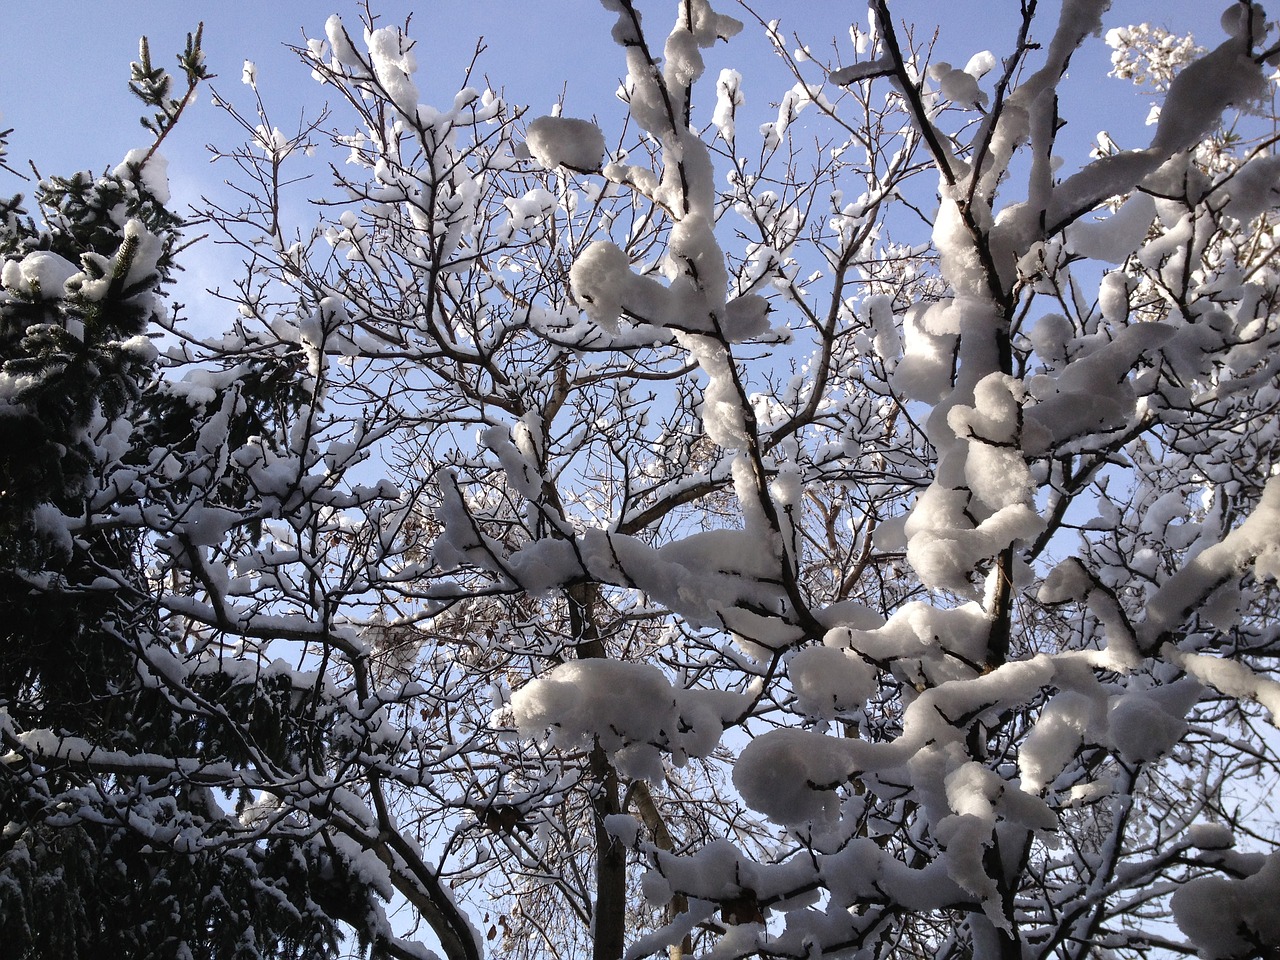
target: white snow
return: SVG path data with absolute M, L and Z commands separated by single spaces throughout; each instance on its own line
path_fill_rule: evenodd
M 1174 918 L 1180 928 L 1199 949 L 1202 957 L 1211 960 L 1257 955 L 1257 943 L 1273 948 L 1280 944 L 1280 913 L 1274 907 L 1280 900 L 1280 854 L 1270 854 L 1256 873 L 1241 879 L 1213 876 L 1197 878 L 1178 888 L 1171 899 Z
M 740 756 L 733 770 L 734 786 L 750 807 L 781 823 L 795 824 L 835 814 L 838 800 L 833 790 L 848 780 L 855 768 L 851 742 L 798 730 L 784 728 L 752 741 Z
M 862 81 L 885 75 L 892 71 L 893 67 L 891 59 L 887 57 L 882 57 L 857 63 L 832 71 L 828 78 L 831 83 L 840 86 L 847 86 Z
M 366 32 L 364 39 L 369 52 L 369 58 L 376 79 L 391 101 L 407 118 L 418 120 L 419 91 L 410 76 L 416 71 L 416 58 L 403 33 L 395 27 L 384 27 Z M 345 63 L 345 57 L 338 52 L 341 40 L 336 44 L 332 31 L 329 42 L 334 45 L 335 55 Z
M 787 672 L 801 710 L 810 716 L 827 719 L 861 706 L 877 689 L 875 669 L 851 651 L 825 646 L 815 646 L 798 651 L 787 664 Z
M 1191 682 L 1185 685 L 1146 690 L 1134 689 L 1114 699 L 1108 708 L 1108 726 L 1110 740 L 1121 757 L 1131 762 L 1140 762 L 1153 760 L 1166 753 L 1181 739 L 1187 728 L 1185 713 L 1198 697 L 1200 686 Z
M 723 68 L 717 82 L 717 103 L 711 121 L 717 129 L 719 135 L 728 145 L 736 142 L 736 110 L 744 103 L 744 97 L 741 91 L 742 76 L 739 72 L 730 68 Z
M 514 692 L 508 709 L 514 723 L 524 737 L 548 736 L 551 742 L 562 747 L 585 746 L 596 740 L 613 758 L 624 775 L 663 780 L 662 752 L 668 753 L 679 767 L 689 757 L 707 757 L 719 742 L 725 723 L 747 708 L 747 696 L 719 690 L 685 689 L 673 686 L 659 669 L 647 664 L 599 659 L 566 662 Z
M 526 143 L 530 153 L 545 169 L 553 169 L 560 166 L 582 173 L 599 172 L 602 167 L 606 151 L 604 136 L 598 127 L 590 121 L 556 116 L 544 116 L 531 121 L 526 132 Z
M 65 296 L 65 283 L 80 272 L 80 268 L 59 255 L 49 251 L 33 251 L 20 260 L 5 260 L 1 279 L 5 288 L 28 296 L 43 299 L 55 299 Z
M 148 192 L 162 205 L 168 204 L 172 199 L 168 177 L 168 160 L 158 151 L 153 151 L 148 159 L 146 149 L 136 148 L 127 153 L 124 159 L 113 171 L 113 175 L 130 181 L 136 176 Z
M 327 19 L 325 27 L 327 40 L 334 59 L 340 65 L 358 70 L 362 68 L 364 63 L 354 47 L 339 15 L 333 14 Z
M 952 67 L 950 63 L 939 61 L 929 67 L 928 76 L 938 82 L 942 96 L 957 105 L 973 108 L 986 106 L 989 96 L 979 88 L 978 76 L 965 70 Z M 985 61 L 979 61 L 980 66 Z
M 1068 248 L 1082 256 L 1115 264 L 1121 263 L 1141 245 L 1155 218 L 1155 202 L 1148 194 L 1135 192 L 1115 211 L 1098 221 L 1078 220 L 1068 228 L 1066 234 Z
M 1163 583 L 1148 603 L 1146 619 L 1139 628 L 1140 641 L 1148 648 L 1167 631 L 1181 624 L 1184 617 L 1210 597 L 1224 583 L 1239 576 L 1251 565 L 1255 567 L 1259 576 L 1275 578 L 1280 572 L 1280 478 L 1272 477 L 1267 483 L 1257 506 L 1248 518 L 1219 542 L 1203 550 Z
M 670 318 L 671 300 L 668 289 L 657 279 L 635 273 L 625 252 L 609 241 L 596 241 L 589 245 L 573 264 L 570 271 L 570 283 L 575 298 L 591 320 L 612 333 L 618 332 L 619 320 L 623 313 L 639 322 L 661 326 Z
M 1152 150 L 1166 156 L 1189 148 L 1206 136 L 1229 106 L 1245 108 L 1266 96 L 1268 88 L 1261 66 L 1253 60 L 1242 38 L 1233 37 L 1213 51 L 1188 65 L 1173 81 L 1164 102 L 1151 146 Z

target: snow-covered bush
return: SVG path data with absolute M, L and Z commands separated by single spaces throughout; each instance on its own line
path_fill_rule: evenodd
M 191 431 L 94 460 L 100 478 L 22 520 L 73 551 L 89 531 L 129 531 L 142 571 L 126 581 L 157 629 L 111 633 L 138 683 L 200 732 L 143 747 L 13 711 L 5 715 L 6 771 L 65 768 L 99 791 L 82 809 L 178 857 L 195 834 L 164 829 L 153 807 L 104 804 L 132 776 L 166 796 L 237 797 L 239 839 L 286 844 L 367 895 L 357 908 L 317 891 L 307 909 L 354 924 L 386 956 L 482 957 L 1025 957 L 1144 956 L 1163 949 L 1227 958 L 1277 950 L 1274 923 L 1250 901 L 1275 890 L 1275 824 L 1258 805 L 1277 781 L 1276 578 L 1280 571 L 1280 273 L 1275 266 L 1278 163 L 1258 112 L 1268 96 L 1276 32 L 1256 4 L 1231 4 L 1217 46 L 1106 22 L 1106 0 L 1065 0 L 1056 19 L 1024 3 L 1021 29 L 1007 50 L 976 52 L 961 70 L 907 46 L 885 0 L 824 61 L 750 9 L 795 80 L 756 134 L 748 70 L 706 77 L 705 53 L 745 27 L 704 0 L 682 0 L 660 50 L 631 0 L 604 0 L 626 68 L 623 121 L 531 116 L 477 80 L 443 106 L 423 103 L 411 38 L 372 21 L 353 31 L 336 15 L 299 53 L 336 102 L 331 120 L 282 135 L 260 99 L 238 162 L 251 203 L 204 213 L 249 266 L 222 288 L 237 317 L 221 336 L 200 338 L 159 314 L 149 321 L 168 335 L 144 379 L 155 411 L 182 411 Z M 1076 50 L 1106 35 L 1118 74 L 1151 81 L 1162 102 L 1138 146 L 1060 142 L 1059 93 Z M 38 310 L 75 264 L 6 250 L 5 293 Z M 333 192 L 313 191 L 317 222 L 289 223 L 287 196 L 314 145 L 329 141 Z M 36 560 L 23 575 L 35 592 L 65 589 Z M 374 898 L 396 901 L 413 921 L 390 921 Z M 200 836 L 230 844 L 230 815 Z

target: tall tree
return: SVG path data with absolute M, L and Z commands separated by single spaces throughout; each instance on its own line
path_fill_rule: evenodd
M 156 603 L 161 571 L 152 566 L 151 532 L 137 517 L 190 495 L 193 479 L 166 468 L 165 457 L 192 448 L 196 405 L 187 393 L 168 394 L 156 380 L 164 285 L 171 281 L 184 223 L 170 211 L 161 144 L 205 77 L 198 30 L 179 59 L 185 86 L 175 99 L 169 74 L 152 65 L 145 39 L 130 87 L 155 114 L 143 118 L 155 141 L 109 172 L 43 180 L 36 186 L 35 218 L 24 215 L 21 196 L 8 201 L 0 248 L 5 257 L 0 312 L 3 399 L 0 414 L 0 734 L 6 751 L 1 765 L 0 932 L 8 955 L 22 958 L 123 956 L 210 958 L 335 956 L 344 919 L 368 936 L 360 910 L 373 893 L 352 880 L 344 858 L 297 818 L 283 818 L 271 832 L 257 830 L 221 805 L 236 799 L 217 789 L 229 780 L 211 770 L 245 761 L 244 733 L 280 744 L 272 756 L 284 764 L 290 738 L 326 736 L 278 677 L 253 678 L 228 672 L 189 677 L 179 696 L 167 683 L 164 659 L 199 642 Z M 270 402 L 283 404 L 289 394 L 276 387 Z
M 7 779 L 32 796 L 30 769 L 70 776 L 85 805 L 41 822 L 105 822 L 172 855 L 235 849 L 263 890 L 270 850 L 300 853 L 299 914 L 348 921 L 390 956 L 511 957 L 886 957 L 1265 956 L 1280 947 L 1270 903 L 1280 885 L 1275 826 L 1255 800 L 1276 783 L 1276 585 L 1280 546 L 1274 136 L 1247 113 L 1264 101 L 1276 33 L 1257 4 L 1231 3 L 1212 51 L 1144 27 L 1108 32 L 1117 72 L 1154 83 L 1161 107 L 1146 142 L 1128 149 L 1103 136 L 1086 158 L 1060 139 L 1059 95 L 1076 52 L 1104 29 L 1105 0 L 1065 0 L 1055 18 L 1024 2 L 1003 56 L 980 51 L 959 70 L 912 47 L 883 0 L 826 61 L 746 5 L 795 79 L 770 123 L 746 133 L 746 87 L 736 70 L 705 79 L 704 52 L 745 29 L 704 0 L 682 0 L 660 51 L 630 0 L 604 0 L 627 68 L 619 133 L 566 113 L 533 118 L 472 75 L 447 108 L 422 103 L 411 38 L 369 14 L 353 34 L 336 15 L 298 54 L 336 100 L 332 113 L 283 134 L 261 98 L 237 117 L 253 139 L 222 156 L 237 166 L 241 202 L 206 209 L 205 221 L 243 251 L 247 272 L 221 291 L 236 320 L 214 339 L 156 315 L 170 336 L 145 378 L 151 433 L 100 462 L 101 481 L 40 515 L 130 591 L 149 618 L 112 633 L 135 686 L 183 723 L 166 741 L 112 739 L 136 722 L 9 713 Z M 199 831 L 162 829 L 194 794 L 244 797 L 234 815 L 201 814 Z M 330 194 L 297 178 L 325 142 L 335 150 Z M 90 550 L 99 530 L 128 538 L 132 567 Z M 319 219 L 291 223 L 291 191 L 306 189 Z M 810 149 L 795 132 L 802 109 L 820 138 Z M 392 925 L 378 898 L 413 918 Z

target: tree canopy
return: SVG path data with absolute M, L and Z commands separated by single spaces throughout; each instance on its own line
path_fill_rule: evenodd
M 659 35 L 632 0 L 601 0 L 614 19 L 626 120 L 532 114 L 471 70 L 450 104 L 424 104 L 408 27 L 334 16 L 296 53 L 331 98 L 326 112 L 282 133 L 249 65 L 250 108 L 216 94 L 249 139 L 217 150 L 237 199 L 171 210 L 162 144 L 206 77 L 197 32 L 180 58 L 180 88 L 143 47 L 132 76 L 152 142 L 104 174 L 52 178 L 0 207 L 0 823 L 0 936 L 18 956 L 371 957 L 819 958 L 1273 957 L 1280 948 L 1280 834 L 1268 800 L 1279 778 L 1280 274 L 1276 262 L 1280 169 L 1271 98 L 1280 31 L 1257 3 L 1228 4 L 1216 47 L 1145 25 L 1108 25 L 1106 0 L 1023 1 L 1017 37 L 959 68 L 930 58 L 883 0 L 834 45 L 786 35 L 764 7 L 680 0 L 649 12 L 675 21 Z M 1116 73 L 1156 95 L 1146 140 L 1126 146 L 1101 133 L 1086 156 L 1060 138 L 1059 92 L 1081 45 L 1107 43 Z M 209 336 L 164 299 L 195 228 L 240 252 L 244 269 L 207 294 L 228 319 Z M 705 75 L 704 50 L 761 28 L 795 84 L 776 94 L 777 118 L 751 130 L 742 74 Z

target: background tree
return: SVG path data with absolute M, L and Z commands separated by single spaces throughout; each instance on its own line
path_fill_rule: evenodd
M 289 738 L 324 735 L 279 677 L 254 678 L 227 671 L 191 676 L 177 698 L 165 682 L 164 657 L 191 652 L 194 637 L 156 604 L 161 577 L 181 575 L 152 567 L 149 532 L 136 516 L 191 494 L 191 478 L 165 469 L 165 457 L 193 449 L 194 403 L 156 382 L 159 357 L 154 341 L 167 313 L 162 290 L 172 279 L 183 223 L 168 208 L 168 188 L 158 148 L 205 78 L 198 30 L 178 60 L 186 87 L 174 99 L 171 76 L 151 64 L 145 39 L 130 87 L 155 114 L 142 122 L 156 139 L 109 172 L 43 180 L 36 187 L 37 220 L 24 214 L 21 196 L 5 204 L 3 292 L 0 296 L 3 403 L 0 413 L 0 588 L 5 602 L 0 647 L 0 735 L 4 743 L 0 800 L 5 826 L 0 846 L 0 935 L 12 957 L 146 956 L 157 957 L 335 956 L 341 919 L 371 937 L 360 911 L 372 896 L 296 817 L 259 831 L 221 805 L 235 799 L 215 789 L 227 779 L 208 770 L 246 761 L 242 729 L 281 763 Z M 286 403 L 289 392 L 275 385 L 270 403 Z
M 32 796 L 33 771 L 66 770 L 96 794 L 48 827 L 105 821 L 168 852 L 299 850 L 307 874 L 365 892 L 355 905 L 309 880 L 295 911 L 350 922 L 389 956 L 482 956 L 890 956 L 1266 955 L 1280 940 L 1266 907 L 1279 884 L 1274 825 L 1244 805 L 1275 782 L 1277 487 L 1273 140 L 1242 113 L 1265 101 L 1275 32 L 1257 5 L 1230 5 L 1222 44 L 1206 53 L 1143 29 L 1108 33 L 1118 73 L 1152 78 L 1161 102 L 1148 143 L 1129 150 L 1102 136 L 1092 156 L 1060 163 L 1058 94 L 1075 51 L 1103 28 L 1103 0 L 1067 0 L 1053 19 L 1026 2 L 1009 48 L 954 68 L 903 42 L 885 0 L 825 64 L 748 7 L 795 76 L 772 122 L 746 135 L 743 84 L 734 70 L 704 79 L 703 52 L 744 27 L 701 0 L 683 0 L 660 52 L 628 0 L 605 0 L 627 63 L 620 133 L 561 114 L 531 119 L 470 73 L 448 108 L 423 104 L 407 31 L 366 17 L 359 38 L 336 17 L 298 53 L 334 96 L 332 112 L 283 134 L 260 99 L 239 118 L 251 141 L 231 152 L 242 202 L 206 209 L 204 223 L 243 252 L 245 274 L 219 292 L 236 317 L 213 339 L 155 313 L 168 338 L 141 395 L 189 429 L 104 457 L 96 485 L 41 515 L 73 543 L 100 529 L 127 532 L 135 567 L 103 563 L 154 619 L 116 634 L 133 676 L 196 733 L 157 744 L 116 743 L 111 727 L 10 712 L 6 782 Z M 235 814 L 202 814 L 200 829 L 166 833 L 160 800 L 200 788 L 210 803 L 240 795 Z M 325 143 L 335 149 L 329 193 L 295 179 Z M 316 202 L 316 221 L 290 221 L 295 193 Z M 403 904 L 411 918 L 394 929 L 374 897 Z M 156 801 L 118 804 L 124 785 L 142 782 Z M 816 117 L 813 148 L 795 134 L 801 109 Z M 260 890 L 270 866 L 248 859 Z

